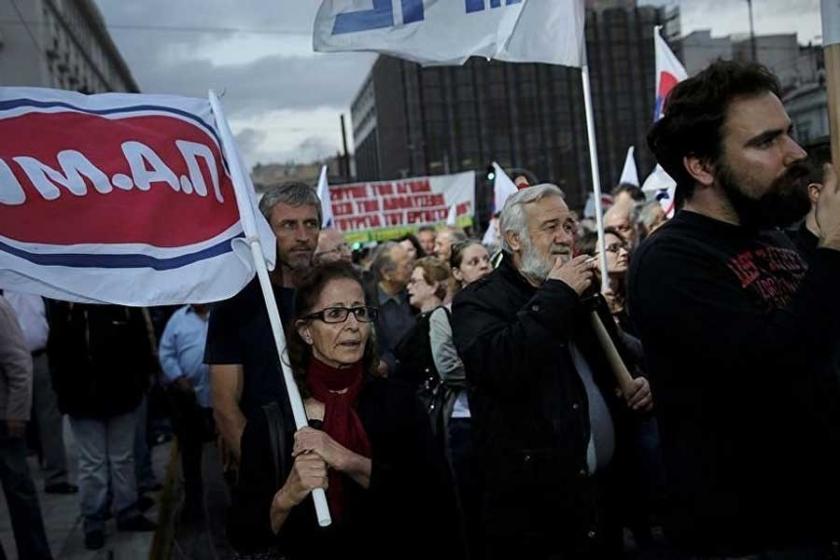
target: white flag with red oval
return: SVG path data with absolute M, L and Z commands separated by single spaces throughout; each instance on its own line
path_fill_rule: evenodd
M 0 88 L 0 286 L 62 300 L 144 306 L 223 300 L 235 294 L 254 276 L 255 271 L 244 236 L 234 190 L 209 100 L 171 96 L 131 94 L 84 94 L 39 88 Z M 257 219 L 257 230 L 266 260 L 273 266 L 276 245 L 269 226 L 257 211 L 254 192 L 245 197 Z

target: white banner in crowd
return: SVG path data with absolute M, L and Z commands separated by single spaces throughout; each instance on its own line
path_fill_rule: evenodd
M 366 0 L 323 0 L 315 21 L 313 46 L 316 51 L 373 51 L 388 54 L 423 64 L 461 64 L 472 55 L 512 62 L 538 62 L 579 67 L 584 62 L 584 6 L 581 0 Z
M 0 88 L 0 287 L 34 293 L 61 300 L 141 306 L 206 302 L 226 299 L 237 293 L 255 274 L 250 248 L 246 245 L 234 188 L 224 156 L 209 100 L 157 95 L 121 94 L 84 95 L 72 92 L 33 88 Z M 273 266 L 276 247 L 271 229 L 258 211 L 253 191 L 239 197 L 255 216 L 265 258 Z
M 457 174 L 330 186 L 329 189 L 335 228 L 344 233 L 347 240 L 352 242 L 390 239 L 414 230 L 422 225 L 445 223 L 450 215 L 450 210 L 454 205 L 456 222 L 462 226 L 471 224 L 474 210 L 475 173 L 471 171 Z

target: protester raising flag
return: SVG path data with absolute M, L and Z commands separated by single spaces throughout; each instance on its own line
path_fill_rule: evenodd
M 323 165 L 321 170 L 317 187 L 317 194 L 321 202 L 322 220 L 322 228 L 326 229 L 334 227 L 334 220 L 327 174 L 327 166 Z
M 656 68 L 656 93 L 654 113 L 654 123 L 664 116 L 668 95 L 675 85 L 688 77 L 686 70 L 661 36 L 661 26 L 657 26 L 654 33 Z M 668 217 L 673 217 L 675 210 L 675 199 L 676 183 L 659 164 L 645 181 L 643 191 L 657 191 L 656 197 Z
M 488 3 L 484 0 L 425 2 L 421 0 L 401 0 L 401 14 L 395 12 L 392 1 L 348 0 L 323 0 L 315 21 L 313 45 L 315 51 L 374 51 L 425 64 L 463 64 L 471 55 L 513 62 L 539 62 L 578 67 L 583 64 L 584 8 L 581 0 L 508 0 Z
M 0 88 L 0 286 L 63 300 L 141 306 L 208 302 L 232 298 L 257 274 L 265 301 L 278 354 L 286 354 L 286 341 L 266 267 L 274 263 L 277 242 L 266 220 L 256 209 L 255 196 L 217 97 L 211 92 L 208 100 L 156 95 L 120 94 L 87 95 L 46 89 Z M 287 360 L 279 360 L 296 426 L 300 428 L 308 425 L 302 401 Z M 317 488 L 312 494 L 319 523 L 326 527 L 331 521 L 324 491 Z
M 87 95 L 56 90 L 29 88 L 0 88 L 0 286 L 62 300 L 144 306 L 223 300 L 237 293 L 255 274 L 244 234 L 233 185 L 209 100 L 170 96 L 117 94 Z M 265 259 L 273 264 L 275 248 L 271 229 L 259 213 L 253 212 L 256 197 L 252 191 L 239 194 L 251 213 L 258 215 L 256 223 Z

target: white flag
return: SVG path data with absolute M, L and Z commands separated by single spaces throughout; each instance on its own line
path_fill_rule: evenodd
M 628 150 L 623 170 L 618 184 L 629 184 L 639 186 L 639 182 L 638 173 L 634 157 L 634 146 L 630 146 Z
M 579 67 L 585 59 L 584 8 L 582 0 L 396 0 L 323 0 L 314 25 L 313 47 L 315 51 L 370 51 L 388 54 L 423 64 L 463 64 L 471 55 L 513 62 L 538 62 Z
M 508 197 L 518 191 L 517 187 L 500 166 L 495 162 L 493 162 L 494 176 L 494 212 L 501 212 Z
M 457 222 L 457 205 L 453 204 L 450 208 L 448 212 L 446 223 L 447 226 L 456 226 Z
M 321 168 L 317 189 L 317 194 L 320 200 L 322 212 L 322 229 L 332 228 L 334 221 L 327 174 L 327 166 L 325 165 Z

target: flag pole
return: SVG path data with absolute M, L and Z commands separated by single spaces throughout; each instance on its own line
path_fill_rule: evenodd
M 602 199 L 594 118 L 588 63 L 585 61 L 581 68 L 581 77 L 583 89 L 591 170 L 595 201 L 595 210 L 598 239 L 599 262 L 601 274 L 601 293 L 609 290 L 609 281 L 607 268 L 605 238 L 603 220 Z M 629 394 L 633 387 L 633 379 L 623 362 L 597 311 L 592 310 L 590 318 L 597 337 L 607 356 L 619 386 L 624 394 Z
M 589 150 L 591 171 L 594 194 L 596 224 L 598 237 L 599 261 L 601 276 L 601 292 L 606 291 L 609 287 L 609 281 L 607 267 L 602 205 L 602 197 L 599 170 L 598 155 L 595 130 L 594 116 L 589 75 L 588 60 L 581 66 L 581 77 L 583 90 Z
M 229 166 L 241 222 L 251 254 L 266 306 L 288 396 L 297 431 L 309 425 L 302 399 L 291 369 L 287 351 L 286 338 L 257 232 L 256 221 L 251 203 L 246 193 L 247 183 L 238 154 L 234 148 L 234 139 L 226 120 L 219 99 L 211 89 L 208 95 L 221 139 L 224 156 Z M 325 527 L 332 523 L 324 489 L 313 489 L 312 494 L 319 525 Z
M 840 0 L 822 0 L 821 8 L 827 91 L 827 102 L 829 117 L 832 161 L 836 169 L 840 168 Z

